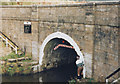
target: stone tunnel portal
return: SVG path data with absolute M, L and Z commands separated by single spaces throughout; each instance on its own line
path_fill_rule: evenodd
M 42 63 L 42 67 L 43 66 L 47 68 L 58 67 L 58 66 L 67 65 L 71 64 L 71 63 L 75 65 L 76 58 L 77 54 L 74 49 L 66 47 L 61 47 L 63 46 L 58 47 L 55 51 L 54 48 L 60 44 L 63 45 L 71 46 L 71 44 L 66 41 L 66 40 L 58 38 L 56 38 L 51 40 L 50 40 L 45 47 L 44 51 L 44 55 Z
M 76 57 L 77 55 L 81 56 L 81 61 L 82 59 L 84 63 L 84 59 L 82 54 L 79 48 L 72 38 L 69 36 L 63 33 L 59 32 L 54 32 L 56 33 L 51 34 L 48 36 L 47 37 L 44 41 L 40 48 L 40 52 L 39 59 L 40 69 L 46 68 L 48 69 L 53 67 L 57 67 L 65 65 L 67 66 L 72 65 L 70 66 L 72 70 L 74 66 L 74 70 L 76 68 L 75 61 L 76 61 Z M 72 49 L 73 48 L 59 47 L 58 49 L 54 50 L 54 48 L 58 45 L 60 44 L 63 44 L 68 46 L 72 46 L 74 48 Z M 84 66 L 83 73 L 83 77 L 85 77 L 85 68 Z
M 56 46 L 60 44 L 63 45 L 71 46 L 71 44 L 65 40 L 60 38 L 55 38 L 51 40 L 47 43 L 47 44 L 44 49 L 44 55 L 42 63 L 42 68 L 44 68 L 46 70 L 54 68 L 59 69 L 61 69 L 58 71 L 65 73 L 64 75 L 67 76 L 72 77 L 76 76 L 77 70 L 76 63 L 75 65 L 76 59 L 77 54 L 73 48 L 63 47 L 62 46 L 58 47 L 55 51 L 54 49 Z

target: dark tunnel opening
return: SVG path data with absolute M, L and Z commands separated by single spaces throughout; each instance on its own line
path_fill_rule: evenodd
M 72 77 L 73 79 L 76 75 L 77 71 L 77 67 L 75 63 L 76 62 L 76 58 L 77 54 L 75 50 L 71 48 L 63 47 L 58 47 L 55 51 L 54 49 L 57 45 L 61 44 L 69 46 L 71 46 L 71 44 L 63 39 L 56 38 L 51 40 L 47 43 L 47 44 L 44 50 L 44 55 L 42 63 L 43 70 L 49 72 L 46 70 L 50 70 L 48 71 L 52 70 L 56 72 L 53 72 L 55 76 L 56 73 L 55 79 L 47 80 L 48 81 L 64 81 L 68 80 Z M 48 73 L 47 75 L 48 77 L 48 74 L 53 75 L 52 73 Z M 59 79 L 56 79 L 58 74 L 59 78 L 58 76 Z M 55 71 L 56 70 L 58 71 Z

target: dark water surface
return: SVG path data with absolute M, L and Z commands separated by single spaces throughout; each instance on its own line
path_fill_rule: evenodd
M 39 73 L 26 75 L 21 75 L 7 76 L 3 75 L 2 78 L 2 82 L 68 82 L 66 81 L 70 80 L 71 77 L 75 77 L 77 72 L 77 68 L 75 64 L 76 63 L 72 63 L 70 64 L 61 66 L 57 68 L 53 68 L 48 70 L 44 70 L 44 71 Z

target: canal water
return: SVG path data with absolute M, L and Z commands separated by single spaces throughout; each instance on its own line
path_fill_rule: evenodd
M 2 78 L 2 82 L 67 82 L 72 78 L 76 77 L 77 69 L 76 65 L 74 64 L 76 63 L 69 63 L 71 64 L 64 65 L 56 68 L 52 68 L 48 70 L 45 70 L 39 73 L 32 74 L 26 75 L 19 75 L 9 76 L 3 75 Z

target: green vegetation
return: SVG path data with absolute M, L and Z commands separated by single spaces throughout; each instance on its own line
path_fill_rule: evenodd
M 33 62 L 33 60 L 22 60 L 21 62 L 25 63 L 24 62 L 30 63 L 28 62 Z
M 7 61 L 9 59 L 14 59 L 22 57 L 26 56 L 25 55 L 25 53 L 24 53 L 21 55 L 16 54 L 14 52 L 10 53 L 10 54 L 6 56 L 0 57 L 0 61 L 1 60 Z M 19 50 L 19 52 L 20 52 L 20 51 Z M 30 56 L 29 55 L 29 57 L 30 57 Z
M 1 2 L 0 5 L 8 5 L 8 3 L 6 2 Z
M 16 63 L 16 65 L 13 65 L 9 63 L 10 64 L 7 63 L 6 65 L 2 66 L 1 66 L 3 74 L 7 74 L 11 76 L 15 74 L 29 74 L 31 71 L 32 66 L 24 67 L 26 66 L 22 67 L 18 67 Z M 11 67 L 11 65 L 12 65 L 12 66 Z
M 7 68 L 7 73 L 11 76 L 15 73 L 15 69 L 14 69 L 10 67 Z
M 68 81 L 69 84 L 74 84 L 81 83 L 85 84 L 84 83 L 86 84 L 86 82 L 88 83 L 92 83 L 91 84 L 95 82 L 96 81 L 92 78 L 84 78 L 78 81 L 77 78 L 73 79 L 72 77 L 71 80 Z
M 0 65 L 2 69 L 2 74 L 7 74 L 11 76 L 15 74 L 29 74 L 30 73 L 32 68 L 32 64 L 27 64 L 32 62 L 31 57 L 31 55 L 23 53 L 21 53 L 21 51 L 19 51 L 17 52 L 21 54 L 20 55 L 16 54 L 13 52 L 6 56 L 2 57 L 0 57 L 0 61 L 1 60 L 5 61 L 5 63 Z M 21 58 L 22 57 L 26 57 L 29 58 L 25 60 L 25 59 L 20 61 L 20 64 L 19 61 L 13 62 L 8 62 L 8 59 L 14 59 Z
M 6 74 L 11 76 L 15 74 L 29 74 L 31 72 L 32 66 L 31 65 L 27 66 L 18 66 L 17 63 L 6 63 L 5 65 L 1 65 L 2 70 L 2 74 Z
M 94 82 L 94 80 L 95 79 L 92 78 L 88 79 L 87 83 L 88 82 Z
M 72 79 L 68 81 L 69 83 L 70 84 L 76 84 L 76 83 L 75 79 Z

